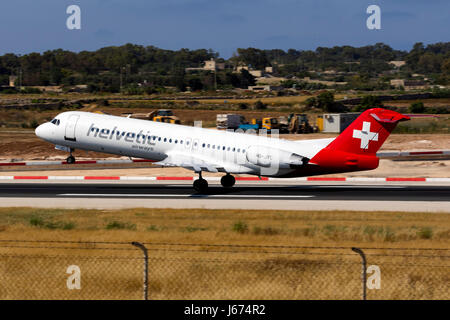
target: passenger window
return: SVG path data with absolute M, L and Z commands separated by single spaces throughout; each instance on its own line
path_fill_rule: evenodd
M 167 138 L 164 138 L 164 142 L 168 141 L 167 140 Z

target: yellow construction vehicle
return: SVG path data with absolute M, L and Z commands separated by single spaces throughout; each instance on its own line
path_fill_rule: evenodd
M 239 126 L 240 129 L 247 130 L 252 129 L 254 130 L 265 129 L 269 131 L 275 129 L 279 129 L 279 123 L 277 118 L 269 117 L 265 117 L 260 120 L 258 119 L 251 119 L 250 123 L 244 123 L 240 125 Z
M 289 133 L 311 133 L 318 132 L 318 127 L 316 126 L 312 126 L 310 125 L 306 114 L 290 114 L 288 118 L 288 127 Z
M 155 121 L 160 122 L 176 124 L 180 124 L 180 121 L 178 117 L 174 116 L 172 110 L 165 109 L 161 109 L 159 110 L 155 110 L 151 112 L 147 113 L 125 113 L 121 115 L 126 115 L 127 117 L 145 120 Z
M 275 129 L 279 129 L 279 123 L 277 118 L 269 117 L 267 117 L 262 119 L 262 128 L 265 129 L 270 130 Z

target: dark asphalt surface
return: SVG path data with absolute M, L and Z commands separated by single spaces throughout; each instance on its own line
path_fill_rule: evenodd
M 450 201 L 450 186 L 432 186 L 384 185 L 300 185 L 296 186 L 288 185 L 238 185 L 230 189 L 225 189 L 218 185 L 211 185 L 206 194 L 196 194 L 190 185 L 168 185 L 122 184 L 114 184 L 110 183 L 104 184 L 68 183 L 22 183 L 18 184 L 2 183 L 0 187 L 0 198 L 104 198 L 136 198 L 143 199 L 147 198 L 162 199 L 166 198 L 175 199 L 203 198 L 220 199 L 242 199 L 312 200 L 355 200 L 386 201 Z

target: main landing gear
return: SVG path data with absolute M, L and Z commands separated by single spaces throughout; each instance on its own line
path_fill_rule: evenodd
M 194 189 L 198 192 L 201 193 L 207 192 L 206 191 L 208 187 L 208 182 L 204 179 L 202 177 L 201 170 L 199 173 L 199 179 L 196 179 L 193 184 Z
M 74 164 L 76 160 L 74 156 L 73 157 L 72 152 L 75 151 L 71 149 L 70 154 L 70 156 L 66 158 L 66 162 L 69 164 Z
M 200 193 L 204 193 L 207 191 L 208 187 L 208 183 L 204 178 L 203 180 L 202 175 L 200 171 L 199 173 L 199 179 L 194 180 L 193 186 L 196 191 Z M 221 185 L 225 188 L 230 188 L 234 186 L 236 181 L 236 179 L 231 174 L 227 174 L 221 178 Z
M 221 178 L 221 183 L 224 188 L 229 188 L 233 187 L 236 181 L 236 179 L 232 175 L 228 173 L 229 174 L 227 174 Z

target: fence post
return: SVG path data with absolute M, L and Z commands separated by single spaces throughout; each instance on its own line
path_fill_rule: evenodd
M 366 265 L 367 265 L 366 257 L 364 253 L 361 249 L 354 247 L 353 246 L 352 250 L 360 255 L 362 259 L 362 278 L 363 300 L 367 300 L 366 292 L 367 290 L 367 269 Z
M 133 242 L 131 243 L 134 247 L 135 246 L 142 250 L 144 255 L 144 279 L 143 292 L 144 300 L 148 300 L 148 251 L 146 247 L 142 244 L 138 242 Z

